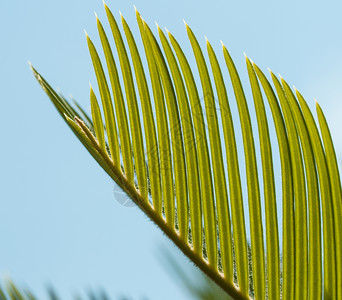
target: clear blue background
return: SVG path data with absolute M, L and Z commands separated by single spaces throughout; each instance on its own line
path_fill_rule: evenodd
M 53 86 L 60 89 L 67 97 L 71 93 L 84 107 L 89 108 L 89 81 L 95 83 L 83 29 L 98 43 L 94 9 L 105 24 L 105 14 L 101 1 L 47 1 L 1 0 L 0 5 L 0 89 L 1 113 L 0 170 L 0 277 L 11 276 L 17 283 L 29 286 L 39 295 L 44 295 L 45 284 L 52 283 L 65 299 L 88 288 L 104 287 L 113 298 L 123 293 L 138 299 L 145 295 L 152 299 L 188 299 L 188 295 L 172 279 L 157 258 L 160 245 L 169 243 L 160 231 L 137 209 L 123 207 L 114 199 L 112 182 L 85 150 L 61 119 L 31 74 L 27 63 L 29 59 Z M 133 4 L 152 27 L 155 20 L 162 28 L 166 26 L 185 47 L 187 55 L 191 54 L 182 19 L 186 20 L 204 46 L 206 35 L 220 55 L 220 40 L 224 41 L 233 57 L 248 89 L 243 51 L 267 72 L 266 66 L 280 74 L 302 92 L 312 108 L 316 97 L 325 112 L 332 132 L 340 164 L 342 152 L 342 83 L 342 28 L 342 1 L 254 1 L 200 1 L 196 0 L 151 1 L 133 0 L 111 1 L 106 2 L 117 18 L 120 9 L 134 32 L 137 33 Z

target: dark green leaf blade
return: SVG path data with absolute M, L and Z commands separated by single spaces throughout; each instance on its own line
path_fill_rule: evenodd
M 274 296 L 279 290 L 278 286 L 280 278 L 279 251 L 279 245 L 278 226 L 276 200 L 273 163 L 272 158 L 272 152 L 267 119 L 264 103 L 257 77 L 254 70 L 251 61 L 246 57 L 246 63 L 253 96 L 258 125 L 260 146 L 263 177 L 264 195 L 265 207 L 266 229 L 267 268 L 268 288 L 268 294 Z M 259 294 L 255 291 L 256 298 L 265 299 L 265 281 Z
M 147 179 L 147 172 L 145 160 L 144 148 L 140 118 L 137 102 L 132 73 L 126 49 L 119 29 L 116 21 L 113 15 L 107 6 L 104 4 L 107 16 L 112 32 L 115 42 L 118 54 L 125 88 L 127 105 L 128 106 L 130 126 L 132 137 L 133 153 L 134 159 L 137 163 L 134 164 L 136 172 L 139 190 L 140 193 L 146 200 L 148 196 Z M 130 136 L 122 136 L 121 139 L 128 139 Z
M 283 290 L 282 299 L 293 299 L 294 275 L 295 266 L 294 255 L 294 215 L 293 182 L 292 173 L 290 151 L 288 138 L 281 110 L 274 91 L 266 77 L 256 64 L 253 63 L 253 67 L 266 94 L 272 114 L 277 136 L 281 165 L 282 187 L 283 213 Z M 276 281 L 269 283 L 273 285 L 271 291 L 275 294 L 271 295 L 269 294 L 270 299 L 279 299 L 280 297 L 279 280 L 274 280 Z
M 106 34 L 100 21 L 96 15 L 97 22 L 97 26 L 102 46 L 104 52 L 111 84 L 112 88 L 114 102 L 116 115 L 116 119 L 118 124 L 118 128 L 121 152 L 125 175 L 130 183 L 134 183 L 134 173 L 132 153 L 132 148 L 128 123 L 126 110 L 122 92 L 119 78 L 117 69 L 111 48 Z
M 342 299 L 342 259 L 339 259 L 339 256 L 342 252 L 342 193 L 341 184 L 337 161 L 336 155 L 328 125 L 322 109 L 316 101 L 316 107 L 320 129 L 323 141 L 326 159 L 328 168 L 332 194 L 333 206 L 334 217 L 335 237 L 336 255 L 337 277 L 337 299 Z
M 146 144 L 149 175 L 153 205 L 157 213 L 161 214 L 162 202 L 162 195 L 160 181 L 159 160 L 158 155 L 156 131 L 155 126 L 150 97 L 148 90 L 147 81 L 144 71 L 139 53 L 133 36 L 124 18 L 122 18 L 122 21 L 125 33 L 129 46 L 137 81 L 140 97 L 140 101 L 142 105 L 142 113 L 145 129 Z
M 260 273 L 254 272 L 253 275 L 254 284 L 261 293 L 265 279 L 264 254 L 263 231 L 262 220 L 261 216 L 260 195 L 254 141 L 250 116 L 245 96 L 239 76 L 235 66 L 225 46 L 222 43 L 223 52 L 225 60 L 230 76 L 234 91 L 236 102 L 238 107 L 242 132 L 246 165 L 246 171 L 248 195 L 250 222 L 251 237 L 252 259 L 253 270 L 261 270 Z
M 104 127 L 101 114 L 100 108 L 97 99 L 93 90 L 91 86 L 90 87 L 90 99 L 91 105 L 92 117 L 94 125 L 94 128 L 95 134 L 101 148 L 105 151 L 106 151 L 106 147 L 105 136 Z
M 106 127 L 111 158 L 116 166 L 120 166 L 120 160 L 119 143 L 118 139 L 117 130 L 113 107 L 109 90 L 107 82 L 101 62 L 95 47 L 93 43 L 86 33 L 88 46 L 95 72 L 98 84 L 102 102 L 104 113 Z
M 192 114 L 194 125 L 195 136 L 197 145 L 197 150 L 201 188 L 202 207 L 204 223 L 204 232 L 206 249 L 210 265 L 217 265 L 217 237 L 216 230 L 215 207 L 212 181 L 208 147 L 204 122 L 203 114 L 199 98 L 198 92 L 193 75 L 188 62 L 181 48 L 175 38 L 169 33 L 169 38 L 176 55 L 181 68 L 186 85 L 189 97 Z M 205 184 L 205 189 L 202 185 Z
M 164 58 L 160 48 L 152 32 L 145 22 L 145 29 L 151 45 L 154 54 L 156 65 L 160 75 L 165 97 L 169 120 L 172 145 L 172 151 L 174 174 L 175 180 L 174 180 L 177 205 L 177 216 L 180 235 L 183 237 L 187 237 L 188 233 L 188 216 L 187 185 L 185 164 L 184 147 L 182 136 L 182 132 L 178 107 L 176 100 L 175 93 L 169 72 Z
M 149 39 L 145 31 L 145 25 L 139 13 L 136 11 L 136 16 L 147 59 L 152 86 L 156 115 L 158 138 L 158 145 L 154 145 L 154 147 L 146 150 L 153 152 L 157 155 L 159 154 L 160 164 L 161 187 L 162 191 L 169 191 L 166 193 L 163 192 L 163 202 L 166 222 L 169 224 L 170 228 L 174 228 L 175 212 L 173 204 L 174 199 L 173 180 L 173 175 L 170 144 L 169 134 L 166 111 L 163 92 L 160 80 L 159 72 L 154 59 L 153 51 L 151 47 Z M 162 205 L 160 205 L 160 210 L 156 211 L 162 216 Z M 159 168 L 154 171 L 159 172 Z
M 294 298 L 298 300 L 307 298 L 308 270 L 308 254 L 307 217 L 307 206 L 306 195 L 305 178 L 302 154 L 301 153 L 301 149 L 295 121 L 290 107 L 284 91 L 280 83 L 274 74 L 270 71 L 278 96 L 278 98 L 282 108 L 284 119 L 288 134 L 289 144 L 291 155 L 291 162 L 293 174 L 293 180 L 295 204 L 295 265 L 296 263 L 294 282 Z
M 320 191 L 322 207 L 323 233 L 324 275 L 324 298 L 329 299 L 336 299 L 336 261 L 334 219 L 330 181 L 326 159 L 322 143 L 315 121 L 307 104 L 302 95 L 296 90 L 296 95 L 302 110 L 303 114 L 308 130 L 316 163 L 319 180 Z
M 187 172 L 186 172 L 189 188 L 189 195 L 190 217 L 192 243 L 195 253 L 202 255 L 202 217 L 200 193 L 200 187 L 197 155 L 193 125 L 190 109 L 184 83 L 176 60 L 168 41 L 163 32 L 159 28 L 159 35 L 171 73 L 175 87 L 182 125 L 183 131 L 183 139 L 186 161 Z
M 306 175 L 308 207 L 309 222 L 309 252 L 308 275 L 308 293 L 309 299 L 317 298 L 321 299 L 322 291 L 322 285 L 318 283 L 322 283 L 322 272 L 321 237 L 321 228 L 320 205 L 318 181 L 313 151 L 307 127 L 302 112 L 292 91 L 288 84 L 281 78 L 282 85 L 284 89 L 288 102 L 290 105 L 297 127 L 301 142 L 305 168 Z

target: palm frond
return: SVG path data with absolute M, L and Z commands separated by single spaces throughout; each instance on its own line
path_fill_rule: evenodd
M 136 16 L 143 48 L 141 52 L 125 19 L 120 16 L 128 46 L 127 50 L 117 22 L 109 8 L 104 5 L 118 56 L 119 72 L 107 34 L 97 17 L 97 24 L 107 68 L 105 70 L 95 46 L 87 34 L 87 41 L 96 76 L 100 97 L 98 101 L 94 91 L 90 88 L 91 118 L 77 105 L 75 109 L 62 96 L 58 95 L 38 72 L 32 67 L 35 76 L 71 129 L 101 166 L 131 198 L 193 262 L 234 299 L 249 299 L 249 288 L 252 283 L 255 299 L 322 299 L 342 299 L 342 200 L 341 183 L 331 136 L 322 109 L 317 105 L 318 125 L 303 97 L 296 89 L 294 93 L 285 80 L 277 78 L 271 71 L 271 82 L 256 64 L 246 57 L 246 63 L 258 126 L 258 142 L 253 133 L 250 110 L 238 72 L 226 47 L 222 43 L 222 50 L 239 113 L 240 124 L 234 124 L 221 67 L 211 43 L 206 42 L 210 65 L 206 64 L 204 53 L 190 27 L 186 23 L 186 29 L 198 70 L 191 67 L 180 45 L 171 33 L 165 34 L 157 25 L 157 37 L 136 10 Z M 275 126 L 281 164 L 282 192 L 282 225 L 278 224 L 275 178 L 269 123 Z M 243 139 L 245 170 L 239 168 L 235 129 L 240 126 Z M 241 172 L 246 174 L 249 212 L 249 220 L 245 220 Z M 246 223 L 250 223 L 251 249 L 251 264 L 248 257 Z M 262 172 L 258 171 L 256 148 L 260 147 Z M 262 220 L 261 200 L 265 202 L 265 225 Z M 265 107 L 268 102 L 272 117 L 267 116 Z M 112 90 L 111 94 L 106 77 L 107 70 Z M 194 73 L 199 73 L 200 83 L 196 83 Z M 200 94 L 204 94 L 204 108 L 200 100 Z M 234 264 L 236 268 L 236 282 L 234 282 Z M 120 75 L 124 84 L 124 92 L 121 87 Z M 148 69 L 144 70 L 144 58 Z M 211 83 L 210 71 L 214 79 Z

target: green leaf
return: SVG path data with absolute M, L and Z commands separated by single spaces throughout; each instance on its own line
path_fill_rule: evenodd
M 301 142 L 305 168 L 306 172 L 307 198 L 309 217 L 308 223 L 309 225 L 309 252 L 308 275 L 308 298 L 321 298 L 322 291 L 322 287 L 320 283 L 322 280 L 322 269 L 321 238 L 320 205 L 318 181 L 313 151 L 306 124 L 299 106 L 291 89 L 287 83 L 282 79 L 282 84 L 289 104 L 296 123 Z
M 106 5 L 105 6 L 107 17 L 110 25 L 115 42 L 118 54 L 125 87 L 127 105 L 128 105 L 129 116 L 132 139 L 133 151 L 134 160 L 140 162 L 135 164 L 137 178 L 139 190 L 143 198 L 147 198 L 148 191 L 147 186 L 147 174 L 145 160 L 144 147 L 142 137 L 142 132 L 139 113 L 131 69 L 129 62 L 127 53 L 123 42 L 122 37 L 114 17 Z M 121 136 L 121 139 L 125 140 L 129 140 L 129 135 Z
M 109 42 L 102 25 L 98 18 L 96 16 L 98 30 L 104 52 L 112 88 L 118 126 L 119 136 L 122 137 L 127 137 L 125 138 L 121 138 L 120 141 L 121 150 L 125 174 L 129 182 L 134 183 L 134 177 L 133 162 L 130 136 L 127 117 L 125 105 L 121 88 L 118 73 L 112 51 Z
M 279 267 L 279 247 L 278 226 L 276 204 L 276 200 L 272 154 L 268 125 L 265 108 L 260 88 L 255 71 L 254 70 L 251 61 L 246 56 L 246 62 L 251 86 L 253 95 L 255 109 L 258 123 L 260 147 L 261 153 L 263 177 L 265 207 L 266 225 L 266 239 L 267 259 L 268 281 L 269 283 L 268 292 L 271 297 L 276 297 L 278 291 L 280 270 Z M 265 285 L 264 278 L 260 278 L 260 283 L 259 292 L 256 288 L 255 295 L 261 299 L 265 298 Z M 270 273 L 274 277 L 270 279 Z
M 249 206 L 251 239 L 253 274 L 254 283 L 258 293 L 263 294 L 262 292 L 265 278 L 264 273 L 265 272 L 264 261 L 263 228 L 262 225 L 260 201 L 260 195 L 256 159 L 254 141 L 251 124 L 250 116 L 246 100 L 240 79 L 235 66 L 225 46 L 222 43 L 224 57 L 230 76 L 234 91 L 239 113 L 242 132 L 245 155 L 248 196 Z M 244 277 L 241 284 L 245 291 L 248 287 L 248 282 Z
M 137 20 L 139 27 L 141 36 L 143 41 L 151 78 L 156 113 L 158 136 L 158 148 L 155 144 L 155 147 L 147 150 L 159 154 L 160 167 L 160 173 L 162 185 L 162 191 L 168 191 L 168 193 L 163 193 L 163 202 L 160 208 L 164 207 L 165 217 L 167 223 L 173 228 L 175 219 L 174 199 L 173 178 L 170 143 L 165 104 L 163 92 L 159 72 L 154 57 L 153 51 L 149 39 L 145 30 L 146 26 L 137 11 Z M 162 211 L 157 209 L 158 214 L 162 216 Z M 153 172 L 159 171 L 152 169 Z M 158 172 L 154 175 L 157 176 Z
M 236 262 L 238 271 L 238 282 L 240 282 L 247 276 L 248 270 L 247 260 L 245 251 L 246 247 L 246 235 L 241 184 L 240 175 L 234 129 L 232 117 L 229 106 L 227 94 L 221 70 L 216 56 L 209 42 L 207 42 L 208 53 L 211 65 L 216 87 L 220 109 L 225 142 L 227 151 L 226 152 L 228 171 L 231 211 L 232 209 L 232 219 L 233 231 L 237 233 L 234 238 Z M 231 280 L 232 273 L 225 264 L 225 258 L 222 256 L 224 275 Z M 226 264 L 231 265 L 230 250 L 230 246 L 228 246 Z M 220 232 L 222 235 L 222 230 Z
M 110 154 L 115 165 L 119 166 L 120 164 L 119 141 L 118 142 L 117 130 L 113 107 L 109 90 L 107 82 L 101 62 L 95 47 L 87 34 L 86 33 L 88 46 L 97 79 L 103 107 L 107 131 Z
M 91 104 L 92 118 L 94 121 L 94 130 L 100 146 L 104 151 L 106 150 L 105 133 L 100 108 L 97 99 L 91 86 L 90 87 L 90 100 Z
M 170 41 L 173 47 L 182 71 L 189 98 L 190 105 L 192 113 L 197 150 L 197 155 L 199 172 L 199 176 L 201 187 L 201 203 L 203 214 L 203 220 L 204 224 L 203 228 L 205 241 L 209 248 L 206 248 L 207 253 L 212 253 L 211 248 L 216 248 L 216 243 L 217 239 L 216 234 L 216 222 L 214 216 L 214 206 L 213 189 L 211 177 L 211 171 L 206 134 L 202 109 L 199 98 L 193 75 L 188 62 L 183 52 L 175 38 L 169 33 L 168 33 Z M 205 181 L 205 188 L 202 186 Z M 215 256 L 215 253 L 211 255 Z
M 342 190 L 335 152 L 329 130 L 321 108 L 317 105 L 318 120 L 321 133 L 306 102 L 298 91 L 294 94 L 288 84 L 270 72 L 274 88 L 259 67 L 246 57 L 247 71 L 255 108 L 249 107 L 237 69 L 227 49 L 223 45 L 223 55 L 229 74 L 228 78 L 223 77 L 218 57 L 210 43 L 205 42 L 211 69 L 207 67 L 205 55 L 198 41 L 188 25 L 186 29 L 197 68 L 193 68 L 172 33 L 166 35 L 157 25 L 158 35 L 155 35 L 136 10 L 136 15 L 143 51 L 122 15 L 121 20 L 129 51 L 127 52 L 119 27 L 109 8 L 105 5 L 118 56 L 117 63 L 105 30 L 97 18 L 98 29 L 112 87 L 113 99 L 110 93 L 101 60 L 93 43 L 87 38 L 90 53 L 96 75 L 101 105 L 90 88 L 91 119 L 76 102 L 76 109 L 62 96 L 56 93 L 40 74 L 32 67 L 34 75 L 58 111 L 81 142 L 99 164 L 153 222 L 207 275 L 234 299 L 321 299 L 323 294 L 325 299 L 342 299 L 342 260 L 340 255 L 342 248 Z M 278 146 L 281 165 L 282 194 L 277 200 L 272 150 Z M 244 210 L 243 187 L 240 176 L 241 172 L 246 172 L 249 213 L 247 220 Z M 238 158 L 235 129 L 242 131 L 244 152 Z M 229 101 L 237 101 L 240 122 L 234 124 Z M 278 227 L 277 202 L 282 202 L 282 225 Z M 232 85 L 234 96 L 228 101 L 226 80 Z M 257 128 L 253 128 L 250 111 L 256 114 Z M 265 204 L 265 225 L 262 220 L 261 197 Z M 275 128 L 277 142 L 270 135 L 269 125 Z M 256 147 L 260 148 L 260 171 L 257 164 Z M 249 225 L 251 242 L 249 246 L 245 235 Z M 245 170 L 240 170 L 239 158 L 245 160 Z M 144 71 L 144 58 L 147 62 L 149 75 Z M 124 82 L 125 92 L 121 90 L 120 81 Z M 267 102 L 272 115 L 267 113 Z M 201 81 L 196 82 L 197 71 Z M 202 92 L 204 104 L 199 100 Z M 201 297 L 213 296 L 200 293 Z M 120 63 L 120 72 L 115 66 Z M 260 191 L 259 181 L 263 183 Z M 211 82 L 211 74 L 215 87 Z
M 179 113 L 175 95 L 170 75 L 168 71 L 167 66 L 162 53 L 156 40 L 146 23 L 145 24 L 145 31 L 149 39 L 162 84 L 164 92 L 167 110 L 168 111 L 169 123 L 171 134 L 170 133 L 171 141 L 173 162 L 175 191 L 177 203 L 177 212 L 179 231 L 181 238 L 187 240 L 188 228 L 188 215 L 187 186 L 185 170 L 185 165 L 184 148 Z M 173 199 L 171 198 L 170 209 L 174 210 L 175 204 Z M 165 211 L 167 211 L 168 207 L 165 207 Z
M 307 212 L 305 180 L 303 161 L 301 153 L 299 137 L 293 115 L 285 94 L 280 82 L 272 72 L 270 72 L 277 92 L 280 104 L 282 108 L 285 124 L 287 128 L 289 145 L 291 157 L 291 163 L 293 175 L 293 182 L 295 205 L 296 211 L 294 223 L 295 231 L 295 261 L 296 263 L 294 279 L 294 291 L 292 286 L 291 294 L 296 299 L 303 299 L 307 298 L 307 274 L 308 252 L 307 246 L 308 242 L 307 231 Z
M 336 256 L 337 280 L 337 299 L 342 298 L 342 261 L 339 257 L 339 254 L 342 253 L 342 193 L 340 176 L 339 174 L 336 156 L 330 132 L 327 123 L 326 119 L 321 108 L 316 101 L 316 106 L 320 129 L 324 146 L 326 160 L 328 168 L 329 174 L 333 205 L 334 221 L 335 238 Z
M 170 69 L 174 83 L 176 92 L 184 136 L 184 147 L 186 162 L 188 169 L 186 173 L 188 182 L 191 187 L 189 190 L 189 199 L 192 243 L 195 253 L 201 254 L 202 250 L 202 215 L 200 197 L 200 186 L 197 159 L 197 155 L 193 125 L 191 114 L 185 87 L 180 70 L 177 63 L 175 56 L 167 39 L 163 32 L 158 28 L 160 38 Z
M 329 176 L 324 151 L 317 127 L 316 126 L 314 119 L 307 104 L 301 94 L 296 90 L 297 98 L 302 110 L 309 134 L 316 163 L 320 186 L 320 191 L 322 207 L 323 231 L 323 242 L 324 264 L 324 298 L 329 299 L 336 299 L 336 278 L 335 237 L 333 221 L 334 215 L 332 208 L 332 199 Z
M 129 46 L 131 55 L 133 62 L 142 108 L 142 112 L 145 127 L 146 143 L 147 155 L 149 168 L 151 187 L 151 193 L 153 201 L 153 206 L 156 211 L 161 212 L 161 191 L 160 180 L 159 161 L 157 148 L 157 140 L 154 119 L 147 82 L 139 53 L 132 34 L 125 20 L 122 17 L 122 21 Z
M 227 257 L 232 265 L 231 232 L 230 215 L 228 205 L 228 197 L 223 162 L 222 151 L 217 118 L 216 111 L 216 107 L 214 99 L 214 95 L 210 81 L 208 70 L 204 58 L 203 54 L 197 41 L 190 28 L 186 25 L 188 36 L 192 46 L 200 76 L 206 111 L 207 122 L 208 126 L 212 165 L 213 177 L 214 180 L 216 203 L 219 235 L 221 254 L 223 258 L 224 273 L 227 273 Z M 210 47 L 209 42 L 207 42 L 208 47 Z M 214 55 L 213 50 L 210 54 Z

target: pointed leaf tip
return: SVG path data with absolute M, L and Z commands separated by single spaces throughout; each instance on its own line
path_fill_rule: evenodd
M 186 22 L 184 18 L 183 21 L 186 27 L 188 28 L 188 24 Z
M 156 20 L 155 23 L 157 27 L 158 30 L 161 30 Z
M 254 64 L 253 60 L 248 57 L 244 51 L 243 53 L 246 60 L 247 61 L 248 61 L 252 64 Z
M 140 17 L 141 19 L 141 16 L 139 12 L 135 6 L 134 5 L 136 16 L 136 18 Z
M 31 61 L 28 60 L 27 62 L 28 62 L 30 68 L 33 73 L 36 73 L 34 68 L 31 62 Z
M 272 72 L 270 68 L 268 68 L 268 70 L 271 75 L 272 76 L 276 77 L 276 75 Z
M 89 37 L 86 30 L 84 29 L 85 34 L 88 39 Z
M 64 118 L 67 120 L 73 121 L 69 118 L 71 117 L 68 117 L 66 113 L 63 113 Z

